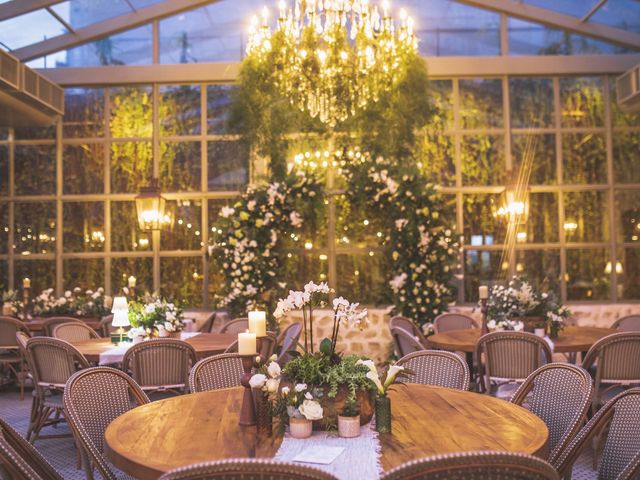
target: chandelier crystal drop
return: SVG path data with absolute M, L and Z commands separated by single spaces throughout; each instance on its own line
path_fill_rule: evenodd
M 414 34 L 413 20 L 404 10 L 400 11 L 398 28 L 391 15 L 388 1 L 383 1 L 380 7 L 370 4 L 368 0 L 296 0 L 292 7 L 283 0 L 279 1 L 277 26 L 273 32 L 269 24 L 269 10 L 264 6 L 259 19 L 256 15 L 251 21 L 247 50 L 248 57 L 272 66 L 277 87 L 284 96 L 288 97 L 293 105 L 332 126 L 344 121 L 371 103 L 379 100 L 381 93 L 391 89 L 401 77 L 404 60 L 417 52 L 417 40 Z

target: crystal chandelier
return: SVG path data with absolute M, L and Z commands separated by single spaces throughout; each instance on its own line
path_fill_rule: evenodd
M 271 67 L 277 87 L 284 96 L 288 97 L 293 105 L 332 126 L 344 121 L 369 104 L 378 101 L 381 93 L 392 89 L 403 73 L 404 60 L 417 52 L 417 41 L 413 29 L 413 21 L 404 10 L 399 11 L 400 25 L 396 27 L 386 0 L 382 3 L 381 8 L 369 4 L 368 0 L 296 0 L 292 8 L 280 0 L 277 27 L 273 32 L 269 25 L 269 12 L 265 6 L 259 20 L 257 16 L 252 19 L 247 48 L 248 57 Z

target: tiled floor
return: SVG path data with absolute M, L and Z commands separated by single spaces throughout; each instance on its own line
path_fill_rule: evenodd
M 84 471 L 76 468 L 76 454 L 74 444 L 70 436 L 69 438 L 41 439 L 36 442 L 36 447 L 50 462 L 66 480 L 81 480 L 85 478 Z M 7 421 L 22 434 L 26 434 L 31 403 L 29 391 L 24 400 L 20 402 L 18 392 L 3 389 L 0 393 L 0 416 Z M 584 455 L 577 463 L 574 469 L 572 479 L 577 480 L 592 480 L 598 477 L 591 467 L 591 455 Z M 63 424 L 52 433 L 63 433 L 68 432 L 67 426 Z M 97 479 L 101 478 L 97 473 L 93 475 Z M 43 434 L 47 433 L 43 430 Z

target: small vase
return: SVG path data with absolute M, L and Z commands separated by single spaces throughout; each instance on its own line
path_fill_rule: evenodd
M 256 425 L 258 434 L 270 437 L 272 434 L 272 419 L 268 402 L 261 389 L 253 389 L 255 403 L 256 421 Z
M 347 438 L 352 438 L 360 436 L 360 416 L 350 417 L 338 415 L 338 433 L 340 437 Z
M 310 437 L 312 432 L 312 421 L 302 418 L 304 419 L 295 418 L 291 417 L 289 420 L 290 433 L 293 438 L 304 439 Z
M 391 433 L 391 402 L 388 396 L 384 395 L 378 395 L 375 400 L 375 415 L 376 431 L 383 433 Z
M 558 325 L 554 325 L 554 323 L 551 323 L 549 327 L 549 337 L 552 339 L 556 339 L 558 338 L 559 330 L 560 329 Z

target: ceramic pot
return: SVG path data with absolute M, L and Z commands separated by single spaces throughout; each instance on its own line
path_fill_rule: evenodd
M 340 437 L 347 438 L 352 438 L 360 436 L 360 416 L 350 417 L 343 416 L 339 415 L 338 418 L 338 433 Z
M 312 421 L 302 418 L 304 419 L 295 418 L 291 417 L 289 420 L 290 433 L 293 438 L 302 439 L 307 438 L 311 436 L 313 424 Z

